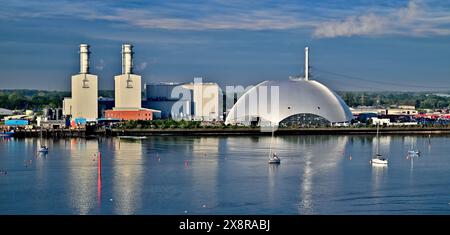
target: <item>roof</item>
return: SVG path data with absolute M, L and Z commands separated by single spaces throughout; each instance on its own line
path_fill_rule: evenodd
M 321 83 L 313 80 L 296 79 L 294 80 L 272 81 L 265 81 L 250 89 L 242 95 L 230 111 L 224 123 L 229 124 L 244 123 L 253 117 L 259 117 L 261 120 L 277 124 L 286 118 L 298 114 L 312 114 L 320 116 L 331 122 L 344 122 L 352 120 L 352 114 L 349 108 L 341 98 L 334 92 Z M 274 99 L 277 95 L 278 90 L 278 100 Z M 256 100 L 250 105 L 251 100 Z
M 12 115 L 13 113 L 13 111 L 11 110 L 6 109 L 2 108 L 0 108 L 0 115 Z

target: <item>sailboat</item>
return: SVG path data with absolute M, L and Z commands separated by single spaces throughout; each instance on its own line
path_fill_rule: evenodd
M 372 165 L 386 165 L 388 164 L 388 160 L 381 155 L 379 151 L 379 147 L 380 143 L 379 138 L 379 122 L 377 125 L 377 136 L 376 134 L 377 139 L 377 143 L 376 154 L 373 156 L 371 161 Z
M 42 144 L 41 144 L 40 148 L 36 151 L 39 153 L 43 153 L 44 154 L 48 153 L 48 149 L 49 150 L 47 146 Z M 44 142 L 42 140 L 42 126 L 40 129 L 40 143 Z
M 278 156 L 275 151 L 272 154 L 272 143 L 274 136 L 274 129 L 273 127 L 272 132 L 270 147 L 270 150 L 269 159 L 268 163 L 271 164 L 280 164 L 281 162 L 280 158 Z
M 413 141 L 411 138 L 411 148 L 408 152 L 408 156 L 411 157 L 419 157 L 420 155 L 420 151 L 418 149 L 414 149 Z

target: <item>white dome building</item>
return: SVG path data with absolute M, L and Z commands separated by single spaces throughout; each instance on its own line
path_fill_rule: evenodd
M 299 78 L 292 78 L 282 81 L 265 81 L 250 89 L 242 95 L 232 108 L 226 118 L 225 124 L 241 124 L 248 125 L 253 121 L 258 121 L 262 126 L 264 122 L 270 125 L 277 125 L 284 120 L 294 117 L 301 117 L 301 115 L 308 115 L 322 119 L 332 123 L 349 122 L 352 118 L 352 114 L 349 108 L 343 100 L 334 92 L 321 83 L 313 80 L 309 80 L 308 53 L 308 48 L 305 48 L 305 77 Z

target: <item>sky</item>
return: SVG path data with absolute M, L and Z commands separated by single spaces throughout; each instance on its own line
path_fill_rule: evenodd
M 304 47 L 309 45 L 311 72 L 313 78 L 336 90 L 345 91 L 361 90 L 370 91 L 393 90 L 397 91 L 450 90 L 450 1 L 422 0 L 378 1 L 374 0 L 340 0 L 318 1 L 255 0 L 241 1 L 234 0 L 186 1 L 102 1 L 0 0 L 0 89 L 23 89 L 70 90 L 70 76 L 79 72 L 79 44 L 88 43 L 91 47 L 91 73 L 98 75 L 100 89 L 113 89 L 113 76 L 121 73 L 121 43 L 130 43 L 134 44 L 134 72 L 141 75 L 144 83 L 169 82 L 192 82 L 194 77 L 202 77 L 204 81 L 217 82 L 222 86 L 255 85 L 265 80 L 282 80 L 292 76 L 303 74 Z

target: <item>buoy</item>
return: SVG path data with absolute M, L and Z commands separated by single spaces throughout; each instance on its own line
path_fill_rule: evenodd
M 206 205 L 205 204 L 201 207 L 206 208 Z
M 108 200 L 113 201 L 113 199 L 111 198 Z
M 352 156 L 350 154 L 349 159 L 350 160 L 352 160 Z
M 185 210 L 184 213 L 187 213 L 189 211 Z

